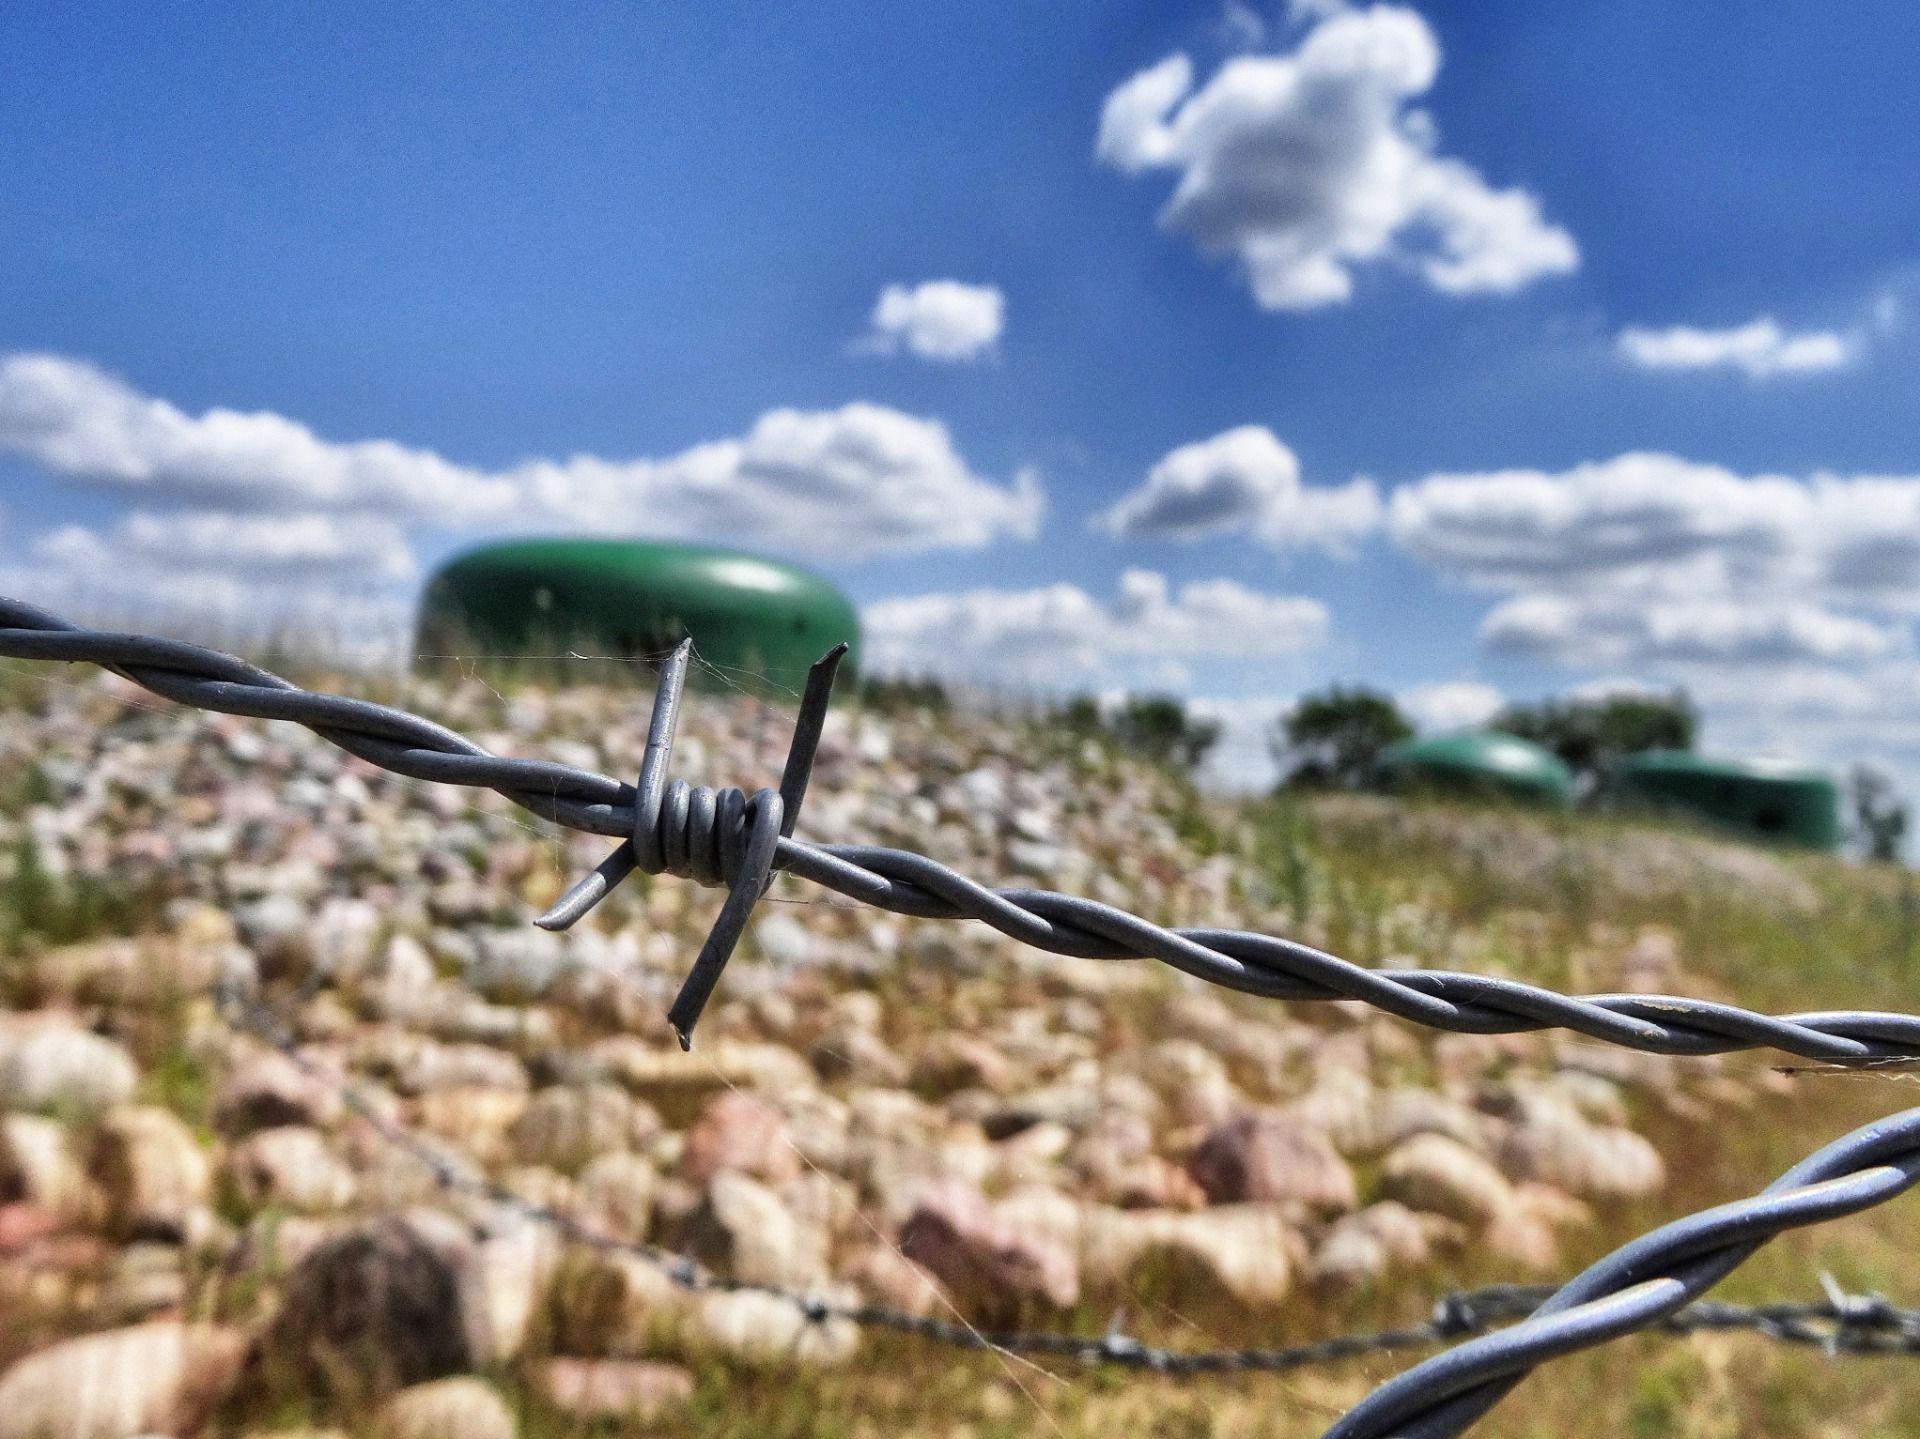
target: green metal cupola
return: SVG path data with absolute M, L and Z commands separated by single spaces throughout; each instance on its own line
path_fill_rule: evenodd
M 1496 798 L 1566 809 L 1574 800 L 1574 783 L 1571 771 L 1556 755 L 1535 743 L 1504 733 L 1489 730 L 1459 732 L 1405 740 L 1382 753 L 1377 772 L 1382 786 L 1399 792 L 1423 792 L 1475 798 Z
M 494 543 L 460 554 L 432 575 L 421 602 L 415 652 L 424 661 L 449 656 L 529 660 L 578 653 L 627 659 L 657 658 L 690 634 L 701 657 L 744 686 L 797 689 L 811 663 L 843 640 L 858 661 L 859 619 L 851 602 L 828 581 L 803 569 L 758 556 L 707 546 L 632 540 L 554 538 Z
M 1831 776 L 1822 771 L 1774 760 L 1709 758 L 1688 751 L 1664 750 L 1628 756 L 1609 775 L 1606 793 L 1611 804 L 1686 816 L 1741 838 L 1791 844 L 1822 851 L 1836 850 L 1841 840 L 1838 787 Z

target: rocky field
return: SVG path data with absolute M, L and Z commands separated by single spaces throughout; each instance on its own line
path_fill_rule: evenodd
M 1040 1433 L 1309 1434 L 1414 1352 L 1304 1375 L 1185 1383 L 966 1353 L 828 1318 L 756 1288 L 684 1290 L 649 1244 L 750 1284 L 976 1325 L 1126 1333 L 1179 1348 L 1276 1344 L 1419 1317 L 1448 1290 L 1496 1279 L 1547 1281 L 1669 1214 L 1743 1193 L 1899 1091 L 1783 1077 L 1765 1056 L 1669 1061 L 1556 1035 L 1445 1037 L 1349 1005 L 1282 1005 L 1223 994 L 1150 964 L 1068 960 L 1024 950 L 974 923 L 904 921 L 780 880 L 686 1055 L 662 1015 L 719 902 L 714 891 L 638 876 L 566 938 L 528 921 L 609 844 L 559 832 L 492 797 L 389 777 L 300 730 L 177 711 L 107 677 L 8 678 L 0 749 L 0 1439 L 265 1433 L 969 1435 Z M 1305 809 L 1203 801 L 1177 776 L 1018 719 L 852 710 L 834 715 L 800 826 L 808 838 L 914 847 L 985 881 L 1088 893 L 1161 922 L 1256 928 L 1324 944 L 1365 963 L 1512 973 L 1572 989 L 1680 992 L 1768 1006 L 1912 1006 L 1913 904 L 1889 877 L 1654 832 L 1348 800 Z M 1836 1432 L 1920 1433 L 1920 1360 L 1807 1378 L 1812 1360 L 1725 1336 L 1630 1342 L 1537 1378 L 1487 1424 L 1487 1433 L 1750 1433 L 1827 1432 L 1783 1423 L 1788 1388 Z M 631 776 L 639 765 L 645 698 L 617 685 L 501 693 L 472 680 L 389 695 L 498 749 Z M 782 708 L 723 694 L 690 705 L 675 770 L 690 781 L 756 787 L 777 777 L 789 723 Z M 1755 1293 L 1814 1298 L 1818 1268 L 1915 1302 L 1894 1209 L 1830 1238 L 1784 1241 Z

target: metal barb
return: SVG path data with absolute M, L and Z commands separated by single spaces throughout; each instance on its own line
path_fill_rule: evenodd
M 746 851 L 738 874 L 668 1014 L 668 1020 L 683 1050 L 691 1050 L 693 1030 L 770 877 L 779 839 L 784 807 L 779 793 L 761 789 L 749 803 L 750 827 Z
M 844 641 L 835 645 L 810 667 L 779 788 L 783 811 L 779 832 L 783 838 L 793 835 L 823 729 L 836 673 L 849 647 Z
M 667 782 L 667 774 L 693 642 L 690 637 L 683 640 L 663 664 L 656 687 L 640 774 L 635 789 L 631 835 L 534 922 L 537 926 L 554 932 L 569 929 L 637 868 L 654 875 L 663 869 L 662 841 L 657 829 Z
M 770 885 L 780 840 L 792 836 L 824 726 L 835 674 L 849 646 L 838 643 L 810 668 L 778 792 L 762 789 L 749 800 L 738 790 L 695 789 L 667 778 L 693 643 L 690 637 L 678 646 L 663 665 L 655 693 L 641 769 L 633 794 L 630 835 L 535 922 L 544 929 L 565 930 L 577 922 L 633 871 L 682 874 L 705 883 L 725 882 L 729 893 L 669 1013 L 669 1022 L 683 1049 L 691 1049 L 692 1030 L 749 921 L 754 905 Z

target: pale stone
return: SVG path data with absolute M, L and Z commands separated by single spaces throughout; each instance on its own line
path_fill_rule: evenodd
M 826 1367 L 846 1362 L 859 1346 L 858 1327 L 844 1319 L 809 1320 L 794 1301 L 762 1292 L 710 1293 L 699 1302 L 699 1321 L 707 1338 L 730 1357 L 748 1363 Z
M 716 1269 L 751 1282 L 795 1288 L 823 1276 L 826 1262 L 826 1237 L 818 1227 L 802 1223 L 775 1192 L 743 1174 L 725 1170 L 710 1181 L 704 1201 L 681 1226 L 681 1241 L 686 1250 Z
M 453 1377 L 411 1386 L 393 1395 L 374 1413 L 372 1427 L 376 1439 L 516 1439 L 517 1425 L 505 1403 L 490 1385 L 474 1377 Z
M 1323 1134 L 1283 1115 L 1271 1112 L 1245 1112 L 1212 1129 L 1188 1161 L 1188 1169 L 1213 1204 L 1270 1201 L 1293 1203 L 1310 1210 L 1340 1212 L 1354 1208 L 1358 1193 L 1351 1170 Z
M 1438 1133 L 1422 1133 L 1389 1152 L 1383 1167 L 1384 1192 L 1414 1209 L 1433 1212 L 1474 1225 L 1484 1225 L 1513 1207 L 1513 1188 L 1493 1163 L 1456 1141 Z
M 124 1439 L 150 1432 L 183 1433 L 198 1429 L 229 1391 L 238 1374 L 246 1342 L 236 1330 L 161 1321 L 65 1340 L 19 1361 L 0 1378 L 0 1439 Z
M 80 1165 L 68 1146 L 66 1128 L 52 1119 L 26 1114 L 0 1114 L 0 1204 L 24 1202 L 35 1206 L 63 1223 L 84 1225 L 92 1219 L 98 1200 Z
M 104 1193 L 110 1222 L 121 1235 L 184 1237 L 191 1217 L 204 1207 L 211 1197 L 212 1171 L 209 1157 L 187 1125 L 169 1110 L 145 1106 L 118 1109 L 107 1114 L 94 1138 L 89 1167 Z
M 1035 1300 L 1059 1308 L 1070 1307 L 1079 1297 L 1078 1268 L 1071 1250 L 1024 1233 L 999 1217 L 977 1190 L 950 1181 L 929 1187 L 899 1231 L 900 1252 L 929 1271 L 967 1304 L 987 1313 L 1000 1313 Z
M 766 1100 L 744 1092 L 729 1090 L 712 1098 L 687 1134 L 681 1167 L 686 1177 L 699 1184 L 728 1169 L 778 1183 L 793 1177 L 800 1169 L 800 1157 L 788 1140 L 784 1116 Z
M 574 1187 L 574 1209 L 580 1223 L 597 1235 L 629 1242 L 645 1239 L 652 1216 L 657 1176 L 652 1164 L 636 1154 L 617 1152 L 600 1155 L 581 1171 Z
M 694 1384 L 691 1372 L 678 1365 L 647 1361 L 551 1358 L 540 1365 L 535 1374 L 535 1384 L 543 1398 L 555 1408 L 580 1420 L 615 1419 L 644 1422 L 654 1421 L 683 1408 L 692 1397 Z
M 355 1178 L 319 1131 L 303 1126 L 284 1126 L 255 1132 L 229 1153 L 225 1167 L 242 1199 L 254 1207 L 273 1204 L 303 1212 L 326 1212 L 345 1208 L 355 1199 Z
M 30 1111 L 95 1112 L 126 1101 L 134 1091 L 137 1075 L 132 1058 L 121 1045 L 88 1031 L 61 1024 L 43 1024 L 12 1033 L 0 1029 L 0 1108 Z

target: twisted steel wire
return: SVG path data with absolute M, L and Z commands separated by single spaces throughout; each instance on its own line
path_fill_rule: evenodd
M 556 1208 L 529 1200 L 489 1181 L 395 1119 L 331 1071 L 309 1061 L 280 1015 L 257 999 L 230 989 L 219 995 L 219 1011 L 238 1027 L 270 1046 L 341 1101 L 389 1143 L 424 1165 L 440 1188 L 507 1209 L 584 1247 L 634 1257 L 659 1269 L 677 1287 L 692 1294 L 750 1292 L 789 1302 L 810 1325 L 841 1321 L 863 1328 L 883 1329 L 960 1349 L 1064 1360 L 1175 1377 L 1293 1370 L 1485 1335 L 1505 1320 L 1544 1322 L 1556 1292 L 1547 1286 L 1492 1285 L 1442 1296 L 1424 1320 L 1375 1332 L 1341 1335 L 1282 1348 L 1171 1349 L 1146 1343 L 1116 1330 L 1095 1336 L 1051 1332 L 984 1329 L 874 1303 L 847 1303 L 816 1293 L 714 1273 L 692 1257 L 665 1247 L 611 1236 Z M 1826 1300 L 1749 1305 L 1681 1301 L 1633 1326 L 1680 1336 L 1701 1331 L 1750 1332 L 1790 1346 L 1814 1348 L 1826 1354 L 1920 1355 L 1920 1310 L 1897 1307 L 1881 1296 L 1847 1296 L 1829 1281 Z M 1627 1264 L 1643 1239 L 1592 1268 Z M 1524 1322 L 1480 1342 L 1508 1341 L 1528 1330 Z M 1375 1398 L 1423 1371 L 1423 1364 L 1376 1390 Z M 1358 1433 L 1451 1433 L 1459 1431 L 1392 1428 Z M 1460 1391 L 1455 1385 L 1432 1391 L 1437 1403 Z M 1469 1343 L 1428 1362 L 1436 1364 L 1475 1347 Z M 1339 1423 L 1365 1416 L 1371 1397 Z M 1715 1210 L 1680 1223 L 1696 1224 L 1722 1212 Z M 1828 1155 L 1859 1135 L 1821 1152 Z M 1345 1433 L 1338 1424 L 1324 1439 Z M 1553 1356 L 1541 1350 L 1530 1362 Z
M 780 791 L 693 791 L 664 779 L 689 649 L 683 645 L 662 675 L 640 783 L 632 787 L 567 765 L 498 758 L 453 731 L 401 710 L 307 690 L 239 659 L 184 642 L 84 630 L 18 601 L 0 599 L 0 656 L 95 662 L 167 698 L 210 710 L 298 722 L 362 759 L 407 776 L 493 789 L 533 812 L 572 828 L 624 837 L 620 848 L 543 919 L 563 928 L 634 868 L 729 885 L 728 902 L 670 1016 L 683 1044 L 752 907 L 775 870 L 785 870 L 886 910 L 928 918 L 973 917 L 1043 950 L 1091 958 L 1152 957 L 1224 986 L 1276 998 L 1361 1001 L 1438 1029 L 1491 1033 L 1560 1027 L 1634 1048 L 1677 1055 L 1766 1046 L 1840 1065 L 1920 1055 L 1920 1017 L 1858 1010 L 1775 1016 L 1690 999 L 1637 995 L 1565 996 L 1516 982 L 1437 971 L 1370 971 L 1292 941 L 1228 929 L 1165 929 L 1107 905 L 1044 891 L 985 888 L 921 855 L 873 846 L 812 845 L 791 837 L 821 729 L 837 652 L 813 669 Z M 1331 1428 L 1325 1439 L 1438 1439 L 1464 1431 L 1543 1361 L 1646 1327 L 1751 1327 L 1794 1343 L 1823 1333 L 1807 1313 L 1687 1306 L 1778 1233 L 1882 1204 L 1920 1181 L 1920 1109 L 1857 1129 L 1795 1167 L 1759 1195 L 1672 1222 L 1597 1262 L 1513 1326 L 1457 1346 L 1383 1384 Z M 659 1262 L 674 1282 L 695 1291 L 754 1290 L 791 1300 L 811 1322 L 835 1319 L 900 1329 L 953 1344 L 1067 1356 L 1175 1373 L 1286 1367 L 1446 1338 L 1483 1325 L 1515 1291 L 1445 1300 L 1427 1325 L 1283 1350 L 1168 1352 L 1122 1336 L 998 1335 L 877 1306 L 856 1306 L 707 1273 L 683 1254 L 613 1241 L 468 1172 L 362 1102 L 353 1107 L 390 1141 L 411 1147 L 441 1183 L 512 1207 L 586 1244 L 618 1247 Z M 1891 1351 L 1920 1351 L 1920 1326 L 1888 1306 L 1835 1301 L 1829 1350 L 1866 1320 L 1894 1320 Z M 284 1032 L 279 1047 L 304 1065 Z
M 1531 1317 L 1505 1330 L 1461 1344 L 1389 1380 L 1328 1429 L 1323 1439 L 1442 1439 L 1462 1433 L 1541 1362 L 1642 1329 L 1674 1313 L 1734 1270 L 1768 1240 L 1785 1231 L 1850 1215 L 1886 1202 L 1920 1182 L 1920 1108 L 1865 1125 L 1818 1151 L 1754 1196 L 1679 1219 L 1640 1237 L 1598 1261 L 1553 1294 Z
M 683 854 L 688 877 L 729 882 L 730 898 L 670 1017 L 685 1043 L 705 996 L 765 882 L 759 871 L 788 873 L 874 907 L 921 919 L 971 918 L 1034 948 L 1074 957 L 1109 960 L 1151 958 L 1226 988 L 1286 1001 L 1359 1001 L 1409 1021 L 1446 1031 L 1492 1034 L 1559 1028 L 1636 1050 L 1688 1057 L 1764 1047 L 1833 1065 L 1920 1057 L 1920 1016 L 1858 1009 L 1772 1015 L 1700 999 L 1640 994 L 1566 995 L 1510 979 L 1445 971 L 1371 970 L 1293 940 L 1226 928 L 1166 928 L 1095 900 L 1028 888 L 988 888 L 921 854 L 875 846 L 812 843 L 792 837 L 831 683 L 831 656 L 814 670 L 780 792 L 694 791 L 664 783 L 664 765 L 684 671 L 662 675 L 641 786 L 632 785 L 565 764 L 495 756 L 454 731 L 408 712 L 350 697 L 310 692 L 245 661 L 187 642 L 83 629 L 23 603 L 0 597 L 0 656 L 99 664 L 168 699 L 208 710 L 299 723 L 363 760 L 412 778 L 486 788 L 564 827 L 621 838 L 622 845 L 544 919 L 556 928 L 572 921 L 633 867 L 662 873 Z

